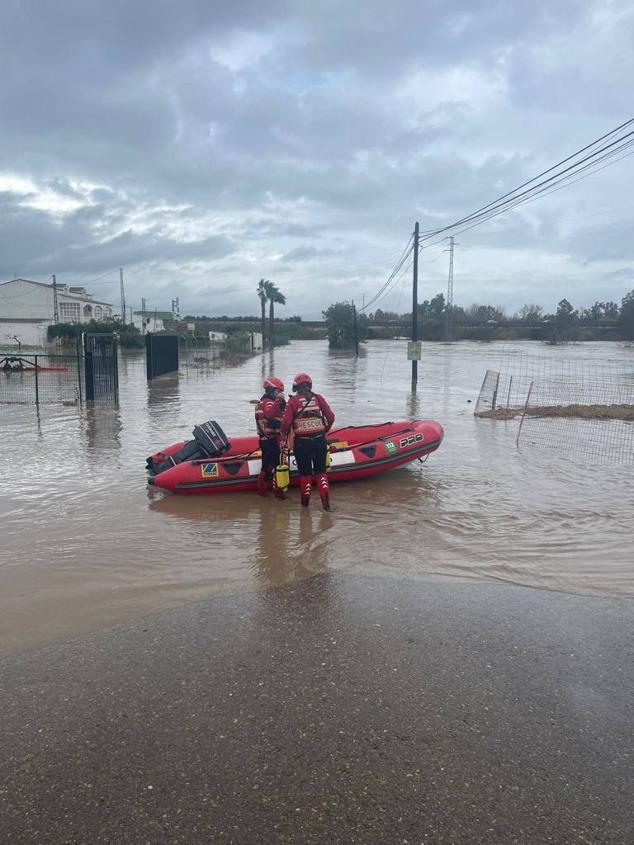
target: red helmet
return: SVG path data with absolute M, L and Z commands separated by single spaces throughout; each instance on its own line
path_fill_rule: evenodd
M 274 376 L 270 376 L 263 381 L 263 386 L 264 390 L 284 391 L 284 385 L 282 381 Z
M 300 373 L 295 376 L 293 383 L 293 391 L 297 391 L 299 387 L 303 384 L 307 384 L 312 389 L 312 379 L 309 374 L 304 373 Z

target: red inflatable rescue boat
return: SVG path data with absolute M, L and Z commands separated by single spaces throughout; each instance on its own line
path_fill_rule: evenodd
M 440 423 L 429 420 L 413 420 L 362 426 L 353 426 L 332 430 L 327 436 L 331 458 L 328 472 L 331 482 L 348 481 L 368 477 L 425 457 L 440 447 L 444 432 Z M 227 439 L 219 457 L 194 457 L 190 460 L 182 457 L 189 445 L 196 446 L 195 442 L 174 444 L 147 459 L 148 484 L 179 494 L 189 494 L 254 491 L 261 464 L 258 438 L 254 436 Z M 297 485 L 300 479 L 292 452 L 290 458 L 290 485 Z M 170 455 L 181 455 L 181 463 L 171 464 Z

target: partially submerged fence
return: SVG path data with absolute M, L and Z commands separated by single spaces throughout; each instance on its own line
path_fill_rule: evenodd
M 521 413 L 525 405 L 532 379 L 526 376 L 520 376 L 491 370 L 487 370 L 479 394 L 475 411 L 475 416 L 499 419 L 511 419 Z
M 87 333 L 66 351 L 40 351 L 31 353 L 14 349 L 0 352 L 0 404 L 16 404 L 35 405 L 52 404 L 79 405 L 83 400 L 116 403 L 118 399 L 118 356 L 117 341 L 114 333 Z
M 624 384 L 590 383 L 579 384 L 552 382 L 533 382 L 530 386 L 521 418 L 517 439 L 518 445 L 530 445 L 563 453 L 571 453 L 588 461 L 627 464 L 634 463 L 634 385 Z
M 546 345 L 536 348 L 525 349 L 518 345 L 500 343 L 491 348 L 490 369 L 503 374 L 512 374 L 514 382 L 528 384 L 532 381 L 544 382 L 559 381 L 577 384 L 594 383 L 598 382 L 616 384 L 629 382 L 632 378 L 632 367 L 622 360 L 597 359 L 588 353 L 583 344 L 564 344 L 562 350 Z
M 574 382 L 557 379 L 532 379 L 525 375 L 509 374 L 488 370 L 483 381 L 475 411 L 477 417 L 499 420 L 519 420 L 517 443 L 575 455 L 594 462 L 634 463 L 634 383 Z
M 82 376 L 81 355 L 78 347 L 70 353 L 40 353 L 34 354 L 18 352 L 14 349 L 7 351 L 0 351 L 0 404 L 21 404 L 34 405 L 60 403 L 71 405 L 79 404 L 82 400 Z

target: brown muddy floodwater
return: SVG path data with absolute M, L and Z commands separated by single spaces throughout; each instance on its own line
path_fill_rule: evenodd
M 634 490 L 631 467 L 589 464 L 573 456 L 515 448 L 517 424 L 474 418 L 473 411 L 485 369 L 495 366 L 495 344 L 425 345 L 418 395 L 411 397 L 404 341 L 369 342 L 357 358 L 329 351 L 325 342 L 299 342 L 231 368 L 205 372 L 184 368 L 180 375 L 146 384 L 143 352 L 121 355 L 119 408 L 42 407 L 39 420 L 34 407 L 0 405 L 3 459 L 0 468 L 0 652 L 16 651 L 156 610 L 222 593 L 261 589 L 329 570 L 416 578 L 429 576 L 502 581 L 546 589 L 634 598 Z M 445 426 L 445 443 L 423 466 L 417 463 L 372 480 L 333 487 L 334 514 L 323 514 L 315 501 L 308 511 L 300 509 L 296 490 L 285 504 L 248 494 L 178 497 L 147 489 L 143 459 L 156 449 L 189 436 L 194 423 L 216 418 L 229 434 L 248 433 L 253 429 L 253 405 L 263 376 L 271 372 L 289 383 L 298 369 L 312 373 L 316 389 L 331 401 L 339 424 L 357 424 L 416 416 L 437 419 Z M 634 350 L 618 343 L 553 348 L 524 343 L 514 346 L 540 354 L 592 359 L 634 371 Z

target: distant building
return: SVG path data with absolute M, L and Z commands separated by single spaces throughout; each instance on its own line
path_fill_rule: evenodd
M 132 324 L 141 331 L 142 334 L 159 332 L 164 330 L 166 322 L 175 320 L 175 316 L 173 312 L 149 310 L 145 311 L 134 311 L 132 314 Z
M 54 286 L 25 279 L 14 279 L 0 284 L 0 345 L 4 346 L 19 343 L 25 346 L 44 346 L 47 342 L 47 326 L 54 324 Z M 112 315 L 112 304 L 96 300 L 82 287 L 57 284 L 58 322 L 67 323 L 72 322 L 87 323 L 93 320 L 111 319 Z
M 255 332 L 241 332 L 239 333 L 245 337 L 245 347 L 252 351 L 262 350 L 263 346 L 263 337 L 261 333 Z M 208 335 L 210 344 L 215 345 L 226 343 L 229 333 L 213 330 L 208 332 Z

